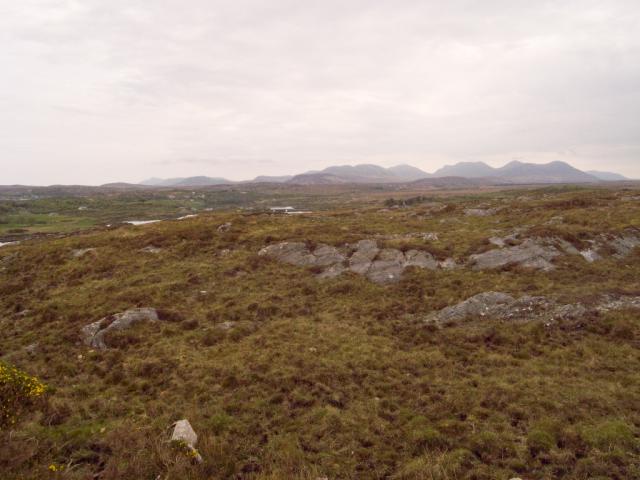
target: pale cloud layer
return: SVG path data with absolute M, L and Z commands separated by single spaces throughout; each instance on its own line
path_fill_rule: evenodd
M 514 159 L 536 162 L 564 160 L 584 169 L 614 170 L 640 179 L 640 3 L 636 0 L 481 0 L 409 0 L 387 1 L 365 0 L 306 2 L 295 0 L 162 0 L 0 0 L 0 184 L 100 183 L 199 174 L 245 180 L 259 174 L 288 174 L 343 163 L 412 164 L 430 172 L 445 163 L 480 160 L 496 166 Z

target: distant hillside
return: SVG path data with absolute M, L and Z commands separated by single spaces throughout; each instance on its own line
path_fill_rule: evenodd
M 333 175 L 349 182 L 356 183 L 381 183 L 399 181 L 401 180 L 395 174 L 380 166 L 366 164 L 352 166 L 348 165 L 342 166 L 333 166 L 327 168 L 318 173 Z
M 500 168 L 494 168 L 482 162 L 463 162 L 453 165 L 446 166 L 435 172 L 434 176 L 438 177 L 445 176 L 455 176 L 469 178 L 486 178 L 499 179 L 513 183 L 589 183 L 599 181 L 597 177 L 581 171 L 564 162 L 557 161 L 544 164 L 537 164 L 514 161 Z
M 140 185 L 157 186 L 175 186 L 179 187 L 196 186 L 207 186 L 214 185 L 231 184 L 235 182 L 222 178 L 202 176 L 193 176 L 195 177 L 162 179 L 156 178 L 151 178 L 143 181 Z
M 370 164 L 334 166 L 329 167 L 319 172 L 315 171 L 296 176 L 289 180 L 290 183 L 300 183 L 301 181 L 325 184 L 332 183 L 398 183 L 412 181 L 423 178 L 430 177 L 430 174 L 410 165 L 399 165 L 394 167 L 386 168 Z
M 349 183 L 349 181 L 343 178 L 338 176 L 325 173 L 309 173 L 297 175 L 291 178 L 287 183 L 301 185 L 323 185 L 340 184 Z
M 586 171 L 586 173 L 604 181 L 620 181 L 629 180 L 628 178 L 620 174 L 612 172 L 600 171 L 596 171 L 592 170 L 590 171 Z
M 435 177 L 454 177 L 477 178 L 494 176 L 496 170 L 483 162 L 460 162 L 454 165 L 447 165 L 436 171 L 433 175 Z
M 288 181 L 294 177 L 292 175 L 276 176 L 269 176 L 261 175 L 263 176 L 258 176 L 251 181 L 251 183 L 283 183 Z
M 432 177 L 432 175 L 420 169 L 406 164 L 391 167 L 386 170 L 392 173 L 397 177 L 408 181 L 413 180 L 417 180 Z
M 495 170 L 494 176 L 500 178 L 507 179 L 515 183 L 590 183 L 597 182 L 598 178 L 581 171 L 564 162 L 557 161 L 544 164 L 536 164 L 515 161 Z

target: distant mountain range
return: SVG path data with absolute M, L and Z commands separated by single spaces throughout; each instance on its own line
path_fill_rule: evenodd
M 463 162 L 442 167 L 432 174 L 410 165 L 400 165 L 388 168 L 370 164 L 331 166 L 319 171 L 311 171 L 292 176 L 259 176 L 250 181 L 236 182 L 223 178 L 201 176 L 169 179 L 151 178 L 141 182 L 142 185 L 179 187 L 216 185 L 246 183 L 284 183 L 304 185 L 320 185 L 354 183 L 362 184 L 375 183 L 396 183 L 419 182 L 425 179 L 474 179 L 473 184 L 546 184 L 569 183 L 594 183 L 602 181 L 620 181 L 628 179 L 618 173 L 595 171 L 581 171 L 564 162 L 557 161 L 544 164 L 538 164 L 513 161 L 496 169 L 482 162 Z M 438 181 L 432 184 L 442 184 Z M 466 184 L 458 180 L 457 183 Z

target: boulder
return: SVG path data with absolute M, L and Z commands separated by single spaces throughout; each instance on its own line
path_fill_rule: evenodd
M 158 321 L 158 316 L 157 311 L 153 308 L 136 308 L 130 310 L 103 318 L 82 328 L 82 333 L 86 344 L 93 348 L 100 349 L 106 349 L 107 345 L 105 342 L 105 335 L 111 331 L 124 330 L 129 328 L 133 325 L 145 321 L 154 322 Z
M 229 231 L 232 226 L 232 224 L 231 222 L 227 222 L 223 224 L 222 224 L 217 227 L 217 231 L 221 233 Z

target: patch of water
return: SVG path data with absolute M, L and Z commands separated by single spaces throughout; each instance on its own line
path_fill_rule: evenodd
M 129 221 L 124 221 L 123 223 L 132 225 L 136 226 L 140 225 L 144 225 L 154 223 L 160 222 L 162 220 L 133 220 Z

